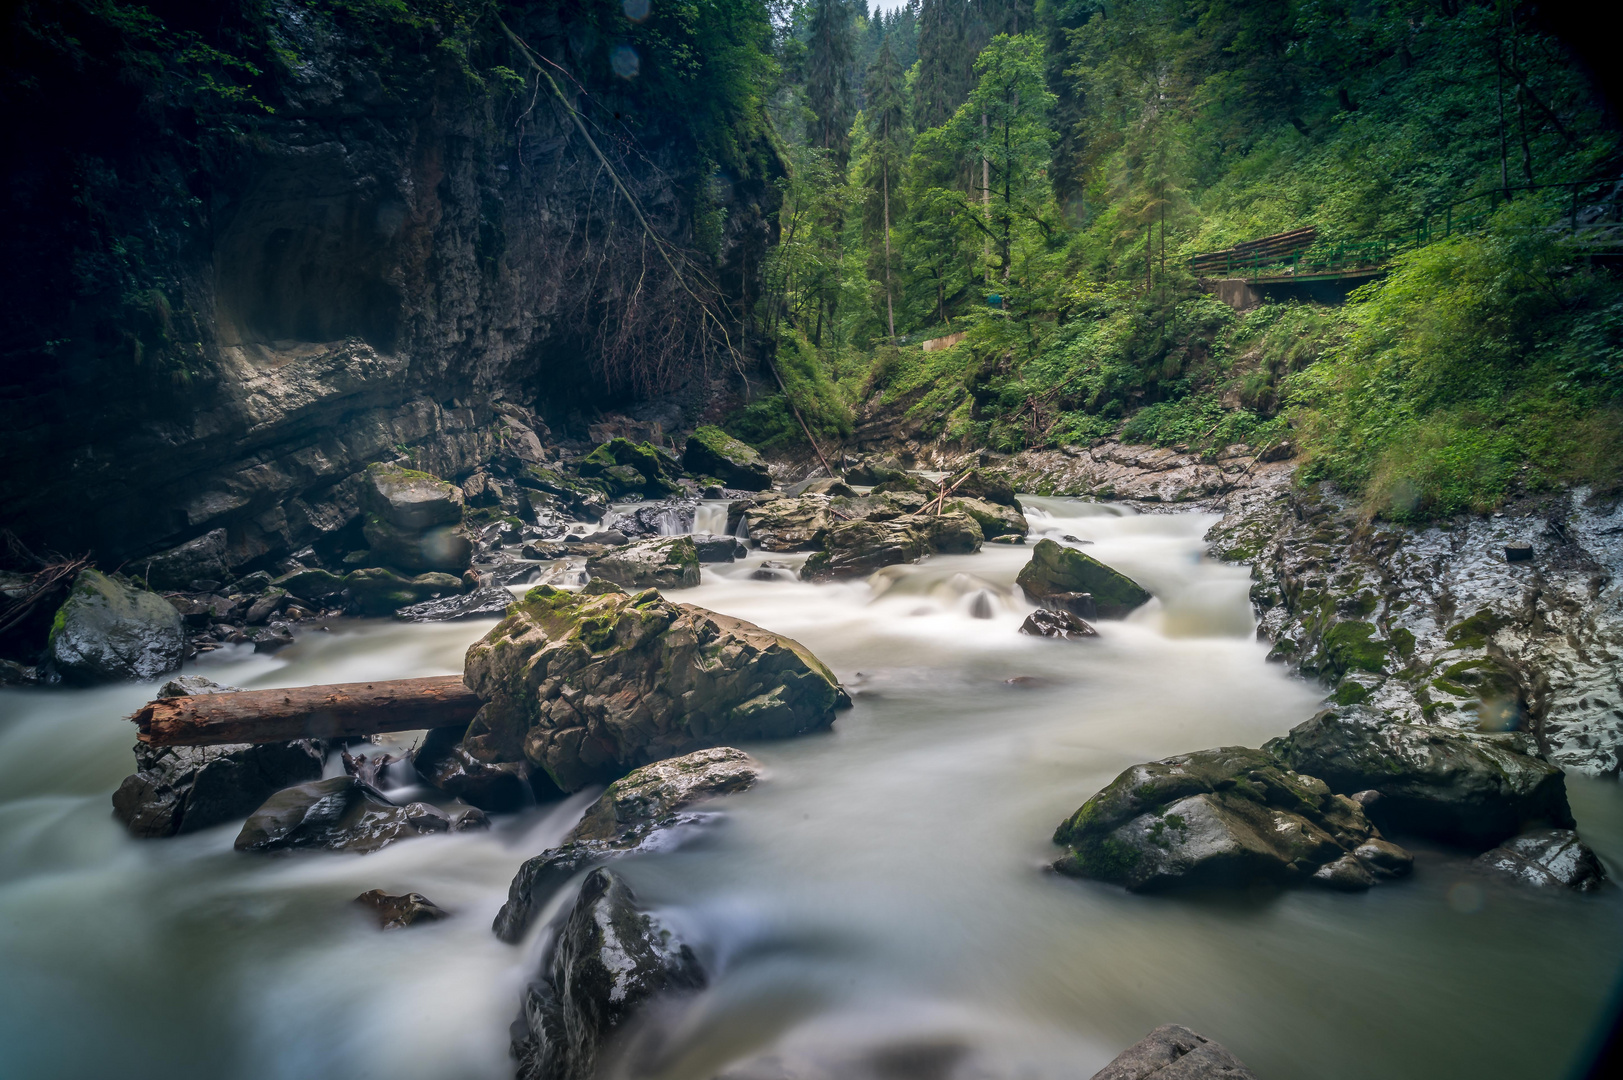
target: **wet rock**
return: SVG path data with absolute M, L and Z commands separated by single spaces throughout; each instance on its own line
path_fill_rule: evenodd
M 366 468 L 361 494 L 362 504 L 369 513 L 395 529 L 404 532 L 422 532 L 435 527 L 460 523 L 464 510 L 464 495 L 455 485 L 427 473 L 379 463 Z
M 291 848 L 321 848 L 364 854 L 377 851 L 396 841 L 428 833 L 488 827 L 488 819 L 474 806 L 458 807 L 454 813 L 447 813 L 419 802 L 397 807 L 384 799 L 370 786 L 351 776 L 340 776 L 293 786 L 273 794 L 247 820 L 233 845 L 238 851 L 270 851 Z
M 568 535 L 563 542 L 571 547 L 581 544 L 596 547 L 608 547 L 623 546 L 631 541 L 631 537 L 626 533 L 618 529 L 605 529 L 581 535 Z
M 796 498 L 779 498 L 754 503 L 743 510 L 748 536 L 762 551 L 777 552 L 809 551 L 821 548 L 831 522 L 836 520 L 831 513 L 828 496 L 807 495 Z
M 382 616 L 416 603 L 445 596 L 461 595 L 462 589 L 461 578 L 444 573 L 426 573 L 408 578 L 386 568 L 364 568 L 349 572 L 343 579 L 353 602 L 363 615 Z
M 41 681 L 41 675 L 38 668 L 21 664 L 10 660 L 0 659 L 0 684 L 9 685 L 35 685 Z
M 1568 829 L 1547 829 L 1523 834 L 1479 856 L 1475 863 L 1484 869 L 1534 887 L 1563 887 L 1580 891 L 1590 891 L 1598 888 L 1605 879 L 1605 872 L 1595 853 L 1582 842 L 1575 831 Z
M 787 737 L 830 726 L 836 709 L 850 703 L 831 672 L 799 643 L 740 620 L 664 599 L 653 589 L 630 595 L 608 582 L 594 580 L 579 594 L 542 586 L 532 589 L 503 622 L 467 651 L 466 682 L 485 702 L 462 744 L 475 758 L 494 763 L 525 760 L 543 769 L 565 792 L 614 778 L 631 768 L 701 748 L 749 739 Z
M 824 551 L 815 553 L 802 567 L 801 578 L 819 581 L 864 577 L 883 567 L 912 562 L 934 553 L 963 554 L 979 550 L 983 539 L 980 529 L 973 519 L 963 513 L 905 515 L 889 520 L 869 520 L 838 522 L 827 530 Z
M 273 622 L 264 629 L 253 634 L 254 649 L 256 653 L 274 652 L 293 644 L 295 639 L 291 629 L 286 622 Z
M 1068 612 L 1086 620 L 1093 620 L 1098 617 L 1092 594 L 1084 592 L 1055 592 L 1037 599 L 1039 606 L 1047 610 Z
M 276 792 L 288 786 L 320 778 L 324 756 L 321 744 L 310 739 L 286 743 L 225 745 L 205 747 L 155 747 L 139 742 L 135 748 L 137 772 L 125 778 L 111 798 L 115 814 L 135 837 L 156 838 L 197 831 L 246 817 Z
M 287 606 L 291 599 L 285 590 L 278 588 L 270 588 L 247 607 L 244 620 L 250 625 L 259 625 L 264 623 L 272 616 Z
M 401 895 L 392 895 L 376 888 L 358 896 L 353 902 L 369 909 L 377 919 L 380 928 L 384 930 L 406 928 L 421 922 L 437 921 L 450 916 L 422 894 L 414 892 Z
M 385 522 L 370 519 L 362 529 L 374 560 L 388 566 L 414 572 L 439 572 L 459 574 L 470 566 L 473 550 L 472 539 L 459 526 L 439 526 L 418 532 L 401 530 Z
M 460 745 L 467 728 L 456 727 L 431 730 L 411 756 L 412 766 L 425 782 L 454 797 L 490 812 L 511 812 L 533 804 L 538 798 L 562 795 L 544 773 L 523 760 L 498 763 L 485 762 L 473 757 Z
M 1019 573 L 1017 583 L 1033 601 L 1040 603 L 1044 597 L 1055 594 L 1087 593 L 1092 596 L 1095 610 L 1099 618 L 1122 618 L 1151 599 L 1151 594 L 1131 579 L 1087 555 L 1045 538 L 1035 546 L 1031 560 Z
M 521 548 L 521 554 L 525 559 L 542 560 L 549 560 L 562 557 L 568 553 L 566 547 L 563 543 L 546 541 L 530 541 L 524 543 Z
M 52 666 L 67 681 L 84 684 L 132 679 L 147 681 L 179 666 L 186 647 L 181 615 L 158 594 L 132 587 L 92 569 L 81 570 L 54 621 L 49 635 L 48 654 Z
M 848 483 L 856 485 L 869 486 L 878 485 L 906 474 L 901 462 L 889 457 L 865 457 L 845 470 L 845 476 Z
M 683 493 L 682 489 L 671 481 L 679 472 L 676 464 L 648 442 L 636 443 L 623 437 L 616 437 L 600 445 L 578 462 L 578 471 L 582 477 L 594 478 L 606 486 L 610 494 L 616 497 L 637 493 L 653 497 Z
M 1067 611 L 1053 611 L 1045 609 L 1039 609 L 1026 618 L 1020 629 L 1021 633 L 1034 636 L 1075 640 L 1098 637 L 1097 631 L 1083 619 Z
M 659 995 L 697 991 L 707 980 L 691 948 L 637 906 L 630 888 L 613 872 L 600 868 L 588 875 L 536 982 L 527 989 L 513 1046 L 520 1080 L 585 1080 L 594 1075 L 598 1054 L 607 1039 L 649 1001 Z
M 728 435 L 719 428 L 709 425 L 698 427 L 686 442 L 682 465 L 691 474 L 717 478 L 725 487 L 747 491 L 761 491 L 771 488 L 771 475 L 764 460 L 752 447 Z
M 1413 869 L 1413 856 L 1404 849 L 1384 839 L 1372 838 L 1357 846 L 1352 853 L 1377 879 L 1389 879 L 1408 875 Z
M 1028 522 L 1018 507 L 965 496 L 960 493 L 946 498 L 942 507 L 943 511 L 963 513 L 975 520 L 988 540 L 998 537 L 1024 536 L 1029 530 Z
M 311 603 L 320 604 L 336 600 L 346 587 L 344 579 L 326 570 L 317 568 L 302 568 L 273 580 L 271 587 L 282 590 L 294 597 Z
M 593 578 L 600 578 L 631 589 L 655 588 L 668 589 L 696 587 L 700 579 L 700 560 L 692 539 L 685 536 L 646 540 L 614 548 L 602 554 L 588 558 L 586 568 Z
M 1372 871 L 1359 859 L 1349 854 L 1329 862 L 1313 873 L 1312 880 L 1317 884 L 1340 891 L 1364 891 L 1376 885 L 1376 878 Z
M 761 581 L 792 581 L 796 579 L 796 572 L 788 563 L 772 560 L 767 560 L 750 573 L 750 579 Z
M 409 605 L 396 611 L 395 618 L 406 622 L 433 622 L 472 618 L 502 617 L 515 598 L 508 589 L 492 586 L 478 589 L 472 592 Z
M 677 812 L 708 798 L 742 791 L 752 787 L 759 777 L 759 766 L 745 753 L 730 747 L 716 747 L 644 766 L 613 782 L 559 846 L 548 850 L 524 863 L 510 885 L 509 897 L 492 926 L 499 939 L 511 943 L 519 940 L 550 897 L 580 870 L 642 848 L 654 837 L 697 820 L 691 815 L 681 815 Z
M 135 560 L 129 571 L 144 578 L 149 588 L 161 591 L 183 591 L 192 589 L 192 581 L 204 579 L 223 580 L 230 575 L 227 560 L 227 535 L 225 529 L 215 529 L 197 538 L 149 557 Z
M 712 563 L 729 562 L 747 556 L 747 549 L 733 537 L 696 534 L 692 538 L 700 563 Z
M 1093 1076 L 1091 1080 L 1256 1080 L 1255 1075 L 1226 1048 L 1182 1026 L 1169 1024 L 1156 1028 L 1142 1040 L 1124 1051 Z
M 181 616 L 187 627 L 197 629 L 206 627 L 214 622 L 227 620 L 243 611 L 228 598 L 212 594 L 197 594 L 169 594 L 165 598 Z
M 1332 793 L 1321 780 L 1289 771 L 1265 751 L 1226 746 L 1151 762 L 1126 770 L 1059 827 L 1053 839 L 1069 850 L 1054 866 L 1063 873 L 1119 883 L 1136 892 L 1188 886 L 1244 887 L 1256 880 L 1298 882 L 1380 835 L 1355 801 Z
M 624 544 L 632 537 L 682 535 L 692 531 L 698 503 L 691 500 L 661 500 L 641 504 L 606 520 L 605 525 L 627 537 L 617 542 Z M 615 542 L 606 538 L 596 542 L 609 543 Z
M 1368 804 L 1368 814 L 1384 831 L 1417 834 L 1482 849 L 1537 825 L 1572 827 L 1562 770 L 1525 752 L 1533 747 L 1523 736 L 1470 734 L 1451 729 L 1398 722 L 1367 709 L 1350 707 L 1322 712 L 1264 747 L 1297 771 L 1322 778 L 1334 792 L 1351 793 L 1373 790 L 1381 796 Z

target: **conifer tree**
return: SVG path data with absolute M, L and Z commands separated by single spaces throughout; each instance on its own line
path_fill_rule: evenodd
M 829 151 L 843 171 L 850 150 L 849 134 L 855 111 L 851 79 L 854 54 L 853 14 L 846 0 L 813 0 L 807 58 L 806 95 L 809 111 L 807 140 L 810 145 Z
M 899 214 L 899 205 L 894 206 L 906 150 L 908 115 L 905 97 L 905 76 L 887 38 L 881 44 L 879 54 L 867 75 L 868 97 L 867 117 L 870 127 L 866 182 L 871 195 L 877 195 L 879 218 L 876 224 L 882 240 L 882 280 L 885 292 L 888 334 L 894 340 L 896 334 L 894 308 L 892 230 L 893 211 Z M 870 196 L 869 205 L 873 207 L 874 199 Z

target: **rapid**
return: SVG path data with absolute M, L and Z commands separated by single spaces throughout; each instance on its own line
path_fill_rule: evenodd
M 1208 514 L 1146 514 L 1077 500 L 1022 498 L 1034 535 L 1071 536 L 1159 598 L 1088 642 L 1039 640 L 1016 632 L 1029 607 L 1012 584 L 1030 548 L 1002 545 L 882 571 L 869 581 L 813 586 L 792 577 L 803 556 L 764 555 L 704 568 L 701 586 L 672 595 L 798 638 L 837 673 L 856 702 L 825 735 L 743 746 L 766 767 L 764 783 L 709 805 L 710 821 L 672 845 L 616 864 L 643 901 L 695 948 L 712 981 L 698 996 L 646 1018 L 637 1076 L 663 1080 L 727 1077 L 1084 1078 L 1158 1023 L 1180 1022 L 1224 1043 L 1265 1080 L 1372 1077 L 1564 1077 L 1583 1060 L 1623 968 L 1623 889 L 1546 896 L 1472 875 L 1468 857 L 1405 840 L 1418 857 L 1414 878 L 1356 896 L 1305 889 L 1240 896 L 1140 896 L 1047 872 L 1054 826 L 1120 771 L 1136 762 L 1216 745 L 1258 745 L 1311 715 L 1322 691 L 1268 664 L 1253 631 L 1247 571 L 1202 556 Z M 0 1057 L 8 1077 L 469 1080 L 512 1076 L 507 1030 L 544 946 L 544 927 L 513 948 L 489 931 L 517 865 L 563 837 L 598 790 L 495 819 L 491 831 L 416 837 L 372 855 L 234 853 L 235 824 L 163 841 L 133 840 L 111 815 L 110 793 L 133 768 L 131 713 L 156 686 L 129 684 L 90 690 L 0 689 Z M 245 689 L 452 673 L 493 620 L 423 625 L 347 619 L 270 656 L 240 645 L 205 655 L 185 670 Z M 1579 827 L 1615 877 L 1623 863 L 1623 789 L 1573 774 L 1567 784 Z M 424 893 L 453 918 L 385 934 L 349 901 L 372 888 Z M 724 508 L 707 503 L 696 523 L 713 532 Z

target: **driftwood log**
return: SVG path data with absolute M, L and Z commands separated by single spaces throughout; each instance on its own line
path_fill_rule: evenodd
M 467 725 L 483 703 L 456 675 L 436 677 L 244 691 L 153 700 L 134 714 L 141 742 L 161 746 L 283 742 L 296 739 L 362 736 L 385 732 Z

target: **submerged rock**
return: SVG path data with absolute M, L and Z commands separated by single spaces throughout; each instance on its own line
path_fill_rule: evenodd
M 499 939 L 511 943 L 519 940 L 551 895 L 581 869 L 639 849 L 654 836 L 695 819 L 676 813 L 701 800 L 748 789 L 759 777 L 758 766 L 745 752 L 729 747 L 716 747 L 644 766 L 613 782 L 560 844 L 525 862 L 511 883 L 508 899 L 492 926 Z
M 1321 780 L 1289 771 L 1265 751 L 1226 746 L 1151 762 L 1126 770 L 1057 829 L 1053 840 L 1069 849 L 1054 867 L 1063 873 L 1119 883 L 1136 892 L 1182 886 L 1244 887 L 1256 880 L 1302 882 L 1328 864 L 1355 854 L 1360 845 L 1381 837 L 1356 801 L 1332 793 Z M 1345 885 L 1350 875 L 1332 870 L 1330 884 Z M 1375 871 L 1363 866 L 1373 884 Z
M 1322 712 L 1264 747 L 1297 771 L 1320 777 L 1334 791 L 1348 794 L 1373 790 L 1381 797 L 1369 803 L 1368 814 L 1383 830 L 1416 834 L 1483 849 L 1536 825 L 1570 828 L 1573 824 L 1562 770 L 1527 753 L 1532 747 L 1526 736 L 1471 734 L 1452 729 L 1403 723 L 1362 708 L 1352 707 Z
M 1034 636 L 1072 640 L 1098 637 L 1098 633 L 1088 622 L 1068 611 L 1053 611 L 1045 609 L 1039 609 L 1026 618 L 1020 629 L 1021 633 Z
M 983 539 L 979 526 L 967 514 L 910 514 L 887 520 L 865 520 L 840 522 L 828 529 L 825 538 L 825 550 L 812 555 L 802 567 L 801 578 L 816 581 L 862 577 L 886 566 L 912 562 L 931 554 L 968 554 L 980 549 Z
M 267 851 L 291 848 L 322 848 L 365 854 L 381 849 L 398 840 L 429 833 L 488 827 L 488 819 L 476 807 L 460 807 L 452 814 L 420 801 L 398 807 L 379 797 L 373 788 L 350 776 L 339 776 L 294 786 L 273 794 L 248 818 L 233 845 L 238 851 Z
M 354 903 L 370 909 L 376 918 L 381 929 L 389 930 L 409 927 L 419 922 L 437 921 L 449 917 L 448 913 L 429 900 L 422 894 L 414 892 L 401 895 L 390 895 L 379 889 L 374 889 L 357 896 Z
M 544 770 L 564 792 L 613 779 L 634 767 L 701 748 L 750 739 L 786 737 L 829 727 L 836 709 L 850 703 L 832 673 L 800 643 L 743 621 L 688 605 L 671 603 L 652 590 L 630 594 L 607 582 L 594 581 L 578 594 L 539 585 L 512 609 L 507 618 L 468 650 L 464 678 L 486 703 L 472 723 L 462 745 L 478 760 L 489 762 L 525 761 Z
M 726 487 L 740 490 L 761 491 L 771 488 L 771 475 L 765 462 L 753 448 L 716 427 L 707 425 L 698 428 L 688 437 L 683 457 L 683 467 L 692 474 L 717 478 Z
M 150 680 L 179 666 L 186 646 L 181 615 L 161 595 L 132 587 L 92 569 L 81 570 L 54 620 L 49 636 L 48 653 L 52 666 L 67 681 L 84 684 L 123 680 Z
M 599 867 L 587 877 L 536 982 L 526 992 L 513 1046 L 520 1080 L 585 1080 L 594 1075 L 598 1054 L 606 1040 L 650 1000 L 660 995 L 703 989 L 707 979 L 691 948 L 637 906 L 631 890 L 617 875 Z
M 425 622 L 448 621 L 467 618 L 502 617 L 515 599 L 508 589 L 497 587 L 485 587 L 469 593 L 427 601 L 407 606 L 396 611 L 395 618 L 409 622 Z
M 1568 829 L 1549 829 L 1523 834 L 1485 853 L 1477 859 L 1477 865 L 1494 873 L 1537 887 L 1563 887 L 1580 891 L 1594 891 L 1605 879 L 1605 872 L 1595 853 L 1582 842 L 1575 831 Z
M 1151 599 L 1151 594 L 1128 577 L 1081 552 L 1065 547 L 1050 539 L 1044 539 L 1035 546 L 1031 560 L 1019 573 L 1017 583 L 1033 601 L 1041 602 L 1043 598 L 1056 594 L 1086 593 L 1091 595 L 1095 611 L 1100 618 L 1122 618 Z
M 693 539 L 684 536 L 645 540 L 618 547 L 587 559 L 586 568 L 593 578 L 600 578 L 631 589 L 657 588 L 668 589 L 696 587 L 700 579 L 700 561 Z
M 1093 1076 L 1091 1080 L 1256 1080 L 1255 1075 L 1226 1048 L 1185 1027 L 1169 1024 L 1156 1028 L 1143 1039 L 1124 1051 Z

